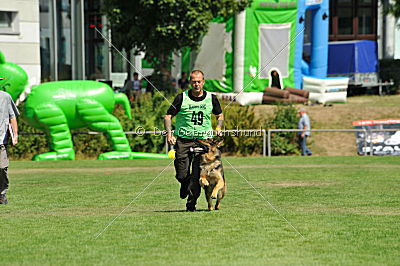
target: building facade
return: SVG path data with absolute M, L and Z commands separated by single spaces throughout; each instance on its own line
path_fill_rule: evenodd
M 26 70 L 29 76 L 31 84 L 55 80 L 104 79 L 112 79 L 120 74 L 120 79 L 124 80 L 127 67 L 125 61 L 119 52 L 112 48 L 110 42 L 110 33 L 106 27 L 107 21 L 101 14 L 101 0 L 0 0 L 0 51 L 5 55 L 6 60 L 18 64 Z M 330 0 L 330 26 L 329 41 L 366 40 L 377 40 L 379 58 L 400 59 L 400 37 L 399 22 L 392 16 L 383 14 L 384 6 L 389 4 L 388 0 Z M 136 68 L 141 69 L 142 56 L 131 60 Z M 176 74 L 180 71 L 176 70 Z
M 40 31 L 39 8 L 39 0 L 0 0 L 0 50 L 4 55 L 7 61 L 15 63 L 24 68 L 28 75 L 31 84 L 35 84 L 41 82 L 41 66 L 40 43 Z

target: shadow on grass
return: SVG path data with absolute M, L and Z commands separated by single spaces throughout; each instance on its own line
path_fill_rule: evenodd
M 183 209 L 181 210 L 148 210 L 132 211 L 133 212 L 142 212 L 159 213 L 175 213 L 186 212 L 190 213 L 190 212 Z M 197 210 L 193 212 L 209 212 L 209 210 L 207 209 L 197 209 Z

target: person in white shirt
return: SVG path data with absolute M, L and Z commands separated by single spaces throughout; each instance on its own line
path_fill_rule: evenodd
M 8 139 L 11 135 L 12 144 L 15 145 L 18 143 L 18 128 L 16 116 L 18 116 L 19 112 L 12 99 L 10 95 L 4 91 L 0 91 L 0 204 L 7 204 L 8 202 L 6 195 L 8 188 L 9 184 L 8 175 L 8 170 L 9 162 L 7 154 L 7 147 Z
M 307 147 L 307 137 L 310 136 L 310 132 L 311 128 L 309 116 L 306 113 L 304 108 L 299 109 L 299 114 L 300 118 L 298 124 L 298 129 L 301 129 L 302 131 L 298 133 L 298 142 L 301 149 L 301 155 L 304 156 L 306 155 L 311 156 L 312 154 L 311 150 Z

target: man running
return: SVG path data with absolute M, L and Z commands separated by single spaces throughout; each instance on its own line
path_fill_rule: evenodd
M 207 139 L 213 137 L 213 132 L 211 120 L 211 114 L 215 115 L 217 119 L 216 133 L 220 136 L 224 118 L 220 104 L 216 96 L 203 90 L 205 81 L 203 72 L 199 70 L 193 70 L 190 74 L 190 89 L 183 92 L 176 96 L 164 119 L 164 125 L 167 132 L 167 142 L 171 145 L 175 145 L 176 154 L 174 164 L 176 172 L 176 179 L 181 183 L 180 196 L 184 200 L 187 196 L 186 211 L 195 211 L 196 207 L 197 199 L 200 195 L 201 189 L 199 182 L 200 174 L 200 155 L 194 155 L 189 149 L 199 147 L 198 139 Z M 172 132 L 171 118 L 176 115 L 176 120 L 175 131 Z M 190 174 L 190 166 L 192 166 L 192 170 Z

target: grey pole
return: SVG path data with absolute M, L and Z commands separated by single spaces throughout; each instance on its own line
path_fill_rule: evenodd
M 364 156 L 367 156 L 367 132 L 365 128 L 363 129 L 364 131 Z
M 267 156 L 266 155 L 266 130 L 264 129 L 262 129 L 263 137 L 263 157 Z
M 57 5 L 56 0 L 50 1 L 51 5 L 51 16 L 52 20 L 50 24 L 51 25 L 52 33 L 52 42 L 51 44 L 53 52 L 51 54 L 50 52 L 51 58 L 51 62 L 53 66 L 53 68 L 49 71 L 53 72 L 53 75 L 51 75 L 56 82 L 58 79 L 58 42 L 57 38 L 58 34 L 57 27 L 58 22 L 57 19 Z
M 370 142 L 370 156 L 373 156 L 373 147 L 372 134 L 371 130 L 369 130 Z
M 268 156 L 271 157 L 271 131 L 272 130 L 268 129 Z
M 76 0 L 71 0 L 70 2 L 71 22 L 71 30 L 70 34 L 71 38 L 71 47 L 72 73 L 72 80 L 76 80 L 77 78 L 77 72 L 76 74 L 77 66 L 77 60 L 76 51 L 77 43 L 76 32 L 78 28 L 77 26 L 76 9 Z

